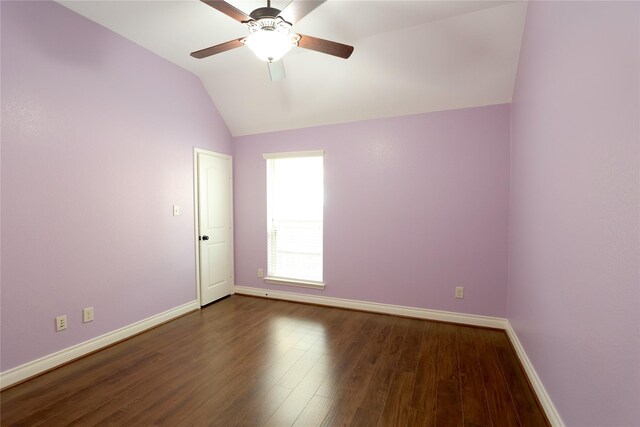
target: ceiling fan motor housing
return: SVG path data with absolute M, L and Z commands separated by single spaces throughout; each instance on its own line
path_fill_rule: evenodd
M 277 18 L 281 11 L 279 9 L 270 7 L 261 7 L 251 12 L 249 16 L 254 20 L 258 20 L 262 18 Z
M 245 23 L 251 32 L 264 31 L 276 31 L 288 34 L 291 27 L 290 24 L 279 17 L 275 18 L 269 17 L 264 17 L 257 20 L 250 20 Z

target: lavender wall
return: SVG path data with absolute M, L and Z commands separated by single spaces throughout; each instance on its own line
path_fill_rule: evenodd
M 232 138 L 197 77 L 55 3 L 1 1 L 2 77 L 2 210 L 1 367 L 2 371 L 140 320 L 195 299 L 192 148 L 196 146 L 230 154 Z M 64 313 L 68 316 L 69 330 L 54 332 L 54 317 Z M 95 322 L 82 324 L 81 308 L 95 306 Z M 172 203 L 182 205 L 182 216 L 172 217 Z
M 636 2 L 533 2 L 529 5 L 512 112 L 509 275 L 507 314 L 553 401 L 567 425 L 574 426 L 640 426 L 640 15 L 640 4 Z
M 505 316 L 506 285 L 509 130 L 509 105 L 496 106 L 435 113 L 241 137 L 234 139 L 235 241 L 235 276 L 237 285 L 319 294 L 327 296 L 494 316 Z M 266 268 L 266 172 L 262 153 L 305 150 L 325 149 L 325 291 L 320 291 L 265 284 L 256 275 L 257 268 Z M 454 286 L 465 286 L 465 300 L 455 300 Z

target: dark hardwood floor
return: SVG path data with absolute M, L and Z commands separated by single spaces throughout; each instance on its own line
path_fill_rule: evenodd
M 205 308 L 0 393 L 2 426 L 110 425 L 127 426 L 163 425 L 174 426 L 264 426 L 539 426 L 548 424 L 537 403 L 505 334 L 499 331 L 233 295 Z

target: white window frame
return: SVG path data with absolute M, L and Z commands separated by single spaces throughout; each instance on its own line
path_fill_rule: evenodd
M 307 288 L 321 289 L 325 289 L 324 276 L 323 274 L 323 281 L 321 282 L 278 277 L 268 276 L 264 278 L 264 282 L 266 283 L 291 286 Z M 265 160 L 289 158 L 315 157 L 324 157 L 324 150 L 311 150 L 307 151 L 288 152 L 268 153 L 263 153 L 263 159 Z M 324 248 L 323 250 L 323 270 L 324 268 Z M 323 216 L 323 229 L 324 227 L 324 214 Z M 269 275 L 269 269 L 267 266 L 267 272 Z M 268 199 L 266 203 L 270 203 Z M 268 243 L 268 237 L 267 239 L 267 245 Z

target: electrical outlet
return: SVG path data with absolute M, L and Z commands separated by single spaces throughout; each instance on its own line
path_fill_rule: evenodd
M 259 278 L 263 278 L 264 276 L 264 270 L 262 268 L 258 268 L 257 271 L 257 275 Z
M 459 299 L 463 299 L 464 297 L 464 287 L 456 287 L 455 290 L 455 297 Z
M 66 315 L 55 317 L 56 331 L 61 331 L 67 328 L 67 319 Z
M 83 323 L 85 323 L 90 322 L 94 320 L 94 308 L 92 307 L 88 307 L 83 309 Z

